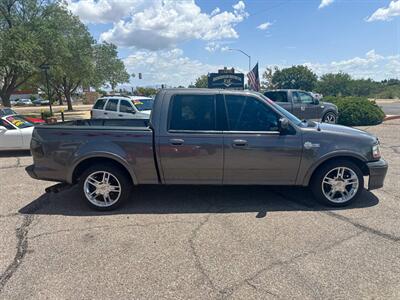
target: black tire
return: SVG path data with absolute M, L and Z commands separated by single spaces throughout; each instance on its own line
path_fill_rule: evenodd
M 323 204 L 330 206 L 337 207 L 341 207 L 349 205 L 358 199 L 364 188 L 364 182 L 363 173 L 357 165 L 350 161 L 341 159 L 341 160 L 332 161 L 325 164 L 318 168 L 314 174 L 310 183 L 310 187 L 316 199 Z M 338 202 L 332 201 L 325 195 L 329 190 L 331 184 L 322 184 L 325 177 L 328 173 L 335 174 L 333 170 L 340 167 L 344 167 L 353 171 L 357 177 L 358 181 L 358 188 L 352 197 L 348 200 L 344 202 Z M 348 175 L 350 171 L 346 171 L 344 176 Z M 333 194 L 339 196 L 340 196 L 340 192 Z
M 337 115 L 336 113 L 332 111 L 329 111 L 325 113 L 322 119 L 322 122 L 333 124 L 336 124 L 338 120 Z
M 84 171 L 79 178 L 79 188 L 82 198 L 91 208 L 102 211 L 107 211 L 114 210 L 126 201 L 129 197 L 131 193 L 132 186 L 132 182 L 125 172 L 118 167 L 112 164 L 95 164 Z M 112 191 L 108 193 L 110 197 L 114 197 L 116 201 L 111 201 L 110 205 L 106 204 L 104 201 L 104 196 L 102 195 L 97 196 L 97 200 L 90 201 L 85 192 L 86 187 L 85 183 L 89 176 L 96 174 L 93 176 L 101 176 L 101 172 L 106 172 L 112 175 L 110 178 L 110 183 L 114 185 L 120 185 L 120 190 L 119 197 L 116 196 L 117 192 Z M 97 205 L 92 201 L 104 202 L 104 205 L 105 206 Z M 93 185 L 92 189 L 96 189 Z M 90 183 L 89 186 L 90 189 Z

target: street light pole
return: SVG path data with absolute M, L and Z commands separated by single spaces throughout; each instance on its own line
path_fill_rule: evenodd
M 249 71 L 251 71 L 251 56 L 247 54 L 247 53 L 240 49 L 236 49 L 231 48 L 227 49 L 231 51 L 236 51 L 240 52 L 246 56 L 248 57 L 249 65 Z
M 53 116 L 53 112 L 52 107 L 50 96 L 50 89 L 48 75 L 48 69 L 50 68 L 49 64 L 42 64 L 40 67 L 40 69 L 44 70 L 46 79 L 47 90 L 47 94 L 49 102 L 50 115 Z

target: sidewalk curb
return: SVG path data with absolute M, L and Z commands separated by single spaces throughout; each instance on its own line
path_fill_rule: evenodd
M 400 119 L 400 115 L 388 115 L 390 116 L 385 116 L 384 121 L 394 120 L 396 119 Z

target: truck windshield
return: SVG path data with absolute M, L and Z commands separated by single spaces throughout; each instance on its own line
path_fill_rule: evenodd
M 154 101 L 153 99 L 149 99 L 143 98 L 145 99 L 136 99 L 132 100 L 132 102 L 139 111 L 151 110 L 153 106 Z
M 27 121 L 23 118 L 18 116 L 9 116 L 5 118 L 6 120 L 7 121 L 16 127 L 20 129 L 31 127 L 33 126 L 33 124 Z
M 260 96 L 271 105 L 276 109 L 288 119 L 293 123 L 298 126 L 303 127 L 307 127 L 307 124 L 302 122 L 302 121 L 292 114 L 283 108 L 272 101 L 262 94 L 260 93 L 256 93 Z

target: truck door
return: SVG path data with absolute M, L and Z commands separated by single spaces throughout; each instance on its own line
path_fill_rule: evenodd
M 292 92 L 293 104 L 293 114 L 297 116 L 298 118 L 303 119 L 318 119 L 317 112 L 318 109 L 318 105 L 315 105 L 314 98 L 309 94 L 305 92 L 298 91 L 294 91 Z
M 169 107 L 163 107 L 168 114 L 166 112 L 160 123 L 163 129 L 160 131 L 158 143 L 161 168 L 162 174 L 166 184 L 222 184 L 223 164 L 223 137 L 222 130 L 217 130 L 217 109 L 215 92 L 193 93 L 188 92 L 187 94 L 180 94 L 172 95 Z
M 301 135 L 293 129 L 293 133 L 282 136 L 278 130 L 278 121 L 281 116 L 277 113 L 261 99 L 251 96 L 227 94 L 225 97 L 228 119 L 228 130 L 224 131 L 224 167 L 223 184 L 291 184 L 295 183 L 300 162 L 302 148 Z

